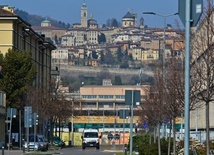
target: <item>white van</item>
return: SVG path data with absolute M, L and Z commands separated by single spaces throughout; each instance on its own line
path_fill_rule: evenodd
M 96 149 L 99 149 L 100 148 L 99 139 L 102 137 L 97 134 L 99 134 L 97 129 L 84 129 L 81 137 L 82 139 L 82 149 L 85 149 L 87 147 L 96 147 Z

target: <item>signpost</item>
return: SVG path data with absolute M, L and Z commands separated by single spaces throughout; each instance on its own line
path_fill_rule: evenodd
M 202 14 L 203 8 L 203 0 L 190 0 L 190 27 L 195 27 L 197 24 Z M 179 1 L 178 8 L 179 16 L 183 24 L 184 26 L 186 22 L 185 14 L 186 16 L 186 4 L 184 0 L 179 0 L 178 3 Z
M 198 22 L 203 11 L 203 0 L 179 0 L 179 16 L 181 20 L 185 26 L 185 94 L 184 99 L 185 97 L 185 134 L 184 149 L 184 153 L 185 155 L 189 155 L 189 140 L 190 134 L 189 136 L 190 124 L 190 108 L 189 104 L 190 100 L 190 27 L 192 27 L 196 26 Z
M 119 109 L 119 118 L 122 119 L 123 119 L 123 141 L 124 149 L 125 149 L 124 141 L 125 137 L 124 139 L 125 127 L 125 120 L 129 115 L 130 117 L 130 110 L 125 109 L 121 109 L 120 111 Z
M 32 127 L 32 107 L 30 106 L 25 106 L 24 109 L 24 126 L 26 129 L 27 134 L 26 132 L 27 138 L 27 151 L 29 151 L 29 145 L 28 147 L 29 141 L 29 128 Z
M 37 113 L 33 113 L 33 118 L 34 132 L 34 144 L 35 144 L 36 136 L 36 127 L 38 124 L 38 114 Z M 35 150 L 35 145 L 34 146 L 34 152 Z
M 10 118 L 4 122 L 9 123 L 10 123 L 8 133 L 9 133 L 8 140 L 8 153 L 10 154 L 11 140 L 11 136 L 12 122 L 12 118 L 15 118 L 16 116 L 16 112 L 17 110 L 13 108 L 7 108 L 7 118 Z
M 132 145 L 133 141 L 133 108 L 134 104 L 135 106 L 140 104 L 140 98 L 141 100 L 140 94 L 140 90 L 126 90 L 125 93 L 125 104 L 131 105 L 130 106 L 131 115 L 130 118 L 130 155 L 132 155 L 132 150 L 133 148 L 132 149 L 133 143 Z

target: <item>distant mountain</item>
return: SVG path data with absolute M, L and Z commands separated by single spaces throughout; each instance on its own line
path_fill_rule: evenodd
M 67 24 L 61 21 L 58 21 L 53 19 L 49 17 L 44 17 L 37 15 L 32 15 L 27 12 L 22 10 L 17 9 L 16 8 L 15 13 L 18 15 L 23 19 L 29 23 L 33 26 L 40 26 L 42 21 L 43 21 L 47 18 L 51 23 L 52 26 L 63 28 L 67 29 L 70 28 L 71 25 L 68 22 Z

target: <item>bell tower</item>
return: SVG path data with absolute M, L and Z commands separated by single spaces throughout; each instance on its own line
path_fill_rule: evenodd
M 87 10 L 88 12 L 87 7 L 85 1 L 82 5 L 81 10 L 81 26 L 83 27 L 87 27 Z

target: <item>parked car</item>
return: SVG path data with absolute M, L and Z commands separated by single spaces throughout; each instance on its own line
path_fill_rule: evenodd
M 61 147 L 61 148 L 65 147 L 65 142 L 59 137 L 58 136 L 54 136 L 53 139 L 53 145 L 56 146 Z
M 29 135 L 29 142 L 27 145 L 27 139 L 25 142 L 24 146 L 27 151 L 28 147 L 29 145 L 29 150 L 36 150 L 47 151 L 48 149 L 48 142 L 44 136 L 42 135 Z

